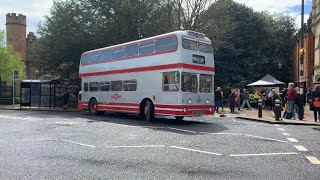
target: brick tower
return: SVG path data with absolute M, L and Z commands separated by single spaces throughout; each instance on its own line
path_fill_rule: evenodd
M 16 13 L 8 13 L 6 16 L 6 41 L 7 45 L 11 45 L 13 48 L 14 52 L 18 52 L 21 56 L 22 57 L 22 61 L 26 64 L 28 64 L 26 61 L 26 16 L 25 16 L 21 14 L 16 15 Z M 30 72 L 27 72 L 27 76 L 29 73 Z

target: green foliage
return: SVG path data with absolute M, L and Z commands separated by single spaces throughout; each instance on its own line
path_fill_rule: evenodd
M 203 13 L 204 25 L 199 30 L 205 33 L 212 40 L 214 48 L 216 71 L 216 84 L 228 84 L 239 85 L 241 81 L 251 82 L 259 79 L 268 73 L 285 82 L 290 81 L 291 75 L 291 67 L 290 62 L 291 52 L 291 48 L 294 32 L 295 32 L 293 19 L 286 15 L 280 14 L 271 15 L 266 12 L 256 12 L 242 4 L 236 3 L 231 0 L 217 0 Z M 279 72 L 278 65 L 280 61 L 283 66 Z
M 187 29 L 199 31 L 205 33 L 213 42 L 216 70 L 216 84 L 221 86 L 228 84 L 235 85 L 244 80 L 248 83 L 261 78 L 268 73 L 285 82 L 290 81 L 291 73 L 291 67 L 290 63 L 292 39 L 295 31 L 294 22 L 289 16 L 281 14 L 270 15 L 266 12 L 256 12 L 252 9 L 242 4 L 237 3 L 232 0 L 217 0 L 213 2 L 209 0 L 108 0 L 101 1 L 82 0 L 69 0 L 65 1 L 55 1 L 51 9 L 50 15 L 43 24 L 39 26 L 39 33 L 41 37 L 31 50 L 31 55 L 35 66 L 47 74 L 60 77 L 60 81 L 66 79 L 79 83 L 78 72 L 79 60 L 82 53 L 88 50 L 104 47 L 147 37 L 182 29 Z M 283 65 L 280 72 L 277 65 L 280 61 Z
M 10 46 L 5 46 L 4 43 L 4 31 L 0 31 L 0 79 L 3 81 L 10 82 L 12 81 L 13 71 L 15 69 L 19 71 L 18 79 L 21 79 L 19 80 L 26 78 L 25 71 L 25 67 L 23 62 L 22 61 L 20 54 L 16 53 L 14 53 L 12 47 Z

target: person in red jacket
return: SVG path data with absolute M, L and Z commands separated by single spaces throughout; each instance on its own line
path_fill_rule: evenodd
M 294 109 L 295 103 L 297 99 L 297 92 L 295 88 L 294 89 L 294 85 L 293 83 L 289 83 L 288 90 L 288 94 L 287 98 L 289 106 L 289 110 L 292 114 L 292 118 L 290 119 L 295 119 L 295 113 Z

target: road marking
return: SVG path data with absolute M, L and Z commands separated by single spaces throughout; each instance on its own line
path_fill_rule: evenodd
M 279 155 L 296 155 L 300 153 L 294 152 L 289 152 L 287 153 L 267 153 L 251 154 L 232 154 L 228 156 L 235 157 L 239 157 L 254 156 L 264 156 Z
M 197 152 L 201 153 L 215 155 L 220 156 L 223 154 L 216 153 L 205 151 L 198 150 L 187 148 L 175 146 L 169 146 L 172 148 L 180 149 L 190 151 Z
M 85 144 L 72 141 L 62 140 L 61 141 L 69 143 L 74 144 L 85 146 L 94 148 L 97 146 Z
M 57 141 L 57 139 L 15 139 L 17 140 L 13 140 L 16 141 Z M 0 139 L 0 141 L 1 141 L 1 140 Z
M 313 164 L 315 164 L 320 165 L 320 161 L 315 157 L 311 156 L 304 156 Z
M 245 136 L 258 138 L 261 139 L 269 140 L 274 141 L 287 143 L 287 141 L 280 140 L 276 139 L 269 138 L 258 136 L 253 135 L 245 134 Z
M 291 142 L 297 142 L 299 141 L 294 138 L 286 138 Z
M 236 120 L 234 119 L 232 120 L 236 122 Z
M 140 145 L 138 146 L 105 146 L 105 148 L 145 148 L 160 147 L 165 147 L 165 145 Z
M 278 127 L 281 125 L 276 124 L 273 126 Z
M 170 129 L 180 131 L 191 133 L 198 134 L 198 132 L 192 131 L 181 129 L 169 127 L 166 128 Z
M 276 128 L 281 131 L 286 131 L 282 128 Z
M 288 133 L 281 133 L 286 136 L 290 136 L 290 134 Z
M 308 151 L 306 148 L 300 145 L 294 145 L 296 148 L 297 149 L 300 151 Z

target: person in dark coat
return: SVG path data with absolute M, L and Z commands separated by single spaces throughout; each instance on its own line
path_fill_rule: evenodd
M 65 91 L 63 95 L 63 107 L 64 105 L 63 109 L 66 110 L 68 109 L 68 104 L 70 96 L 69 92 L 65 89 Z
M 223 101 L 222 96 L 221 88 L 219 87 L 218 86 L 214 93 L 215 99 L 215 107 L 216 105 L 215 109 L 218 114 L 219 112 L 219 107 L 223 108 L 222 107 L 222 99 Z
M 318 118 L 320 123 L 320 118 L 317 117 L 320 116 L 320 105 L 319 107 L 320 101 L 320 85 L 316 85 L 315 88 L 314 92 L 313 90 L 312 93 L 312 97 L 311 95 L 312 103 L 312 108 L 311 108 L 314 112 L 314 119 L 316 123 Z
M 229 96 L 229 103 L 231 111 L 231 113 L 234 113 L 235 111 L 236 98 L 237 98 L 235 91 L 236 90 L 232 90 L 231 94 Z

